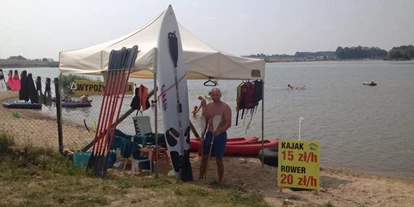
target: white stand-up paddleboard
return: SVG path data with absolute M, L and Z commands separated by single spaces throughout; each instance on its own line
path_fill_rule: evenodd
M 164 14 L 159 35 L 157 48 L 158 50 L 157 67 L 159 98 L 162 113 L 163 123 L 168 150 L 175 174 L 178 180 L 189 181 L 193 180 L 192 171 L 189 159 L 189 142 L 190 136 L 189 117 L 188 92 L 185 66 L 182 49 L 181 38 L 176 18 L 173 10 L 171 4 Z
M 7 87 L 6 82 L 4 76 L 4 74 L 1 68 L 0 71 L 0 91 L 7 91 Z

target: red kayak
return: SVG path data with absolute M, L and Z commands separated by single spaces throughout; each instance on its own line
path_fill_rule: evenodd
M 227 141 L 226 145 L 235 145 L 246 144 L 258 141 L 258 137 L 241 137 L 237 138 L 228 138 Z M 191 139 L 190 140 L 190 152 L 197 152 L 200 146 L 200 141 L 197 139 L 193 138 Z
M 225 154 L 225 155 L 232 156 L 257 156 L 259 152 L 262 148 L 262 141 L 257 141 L 246 144 L 240 145 L 226 145 Z M 278 148 L 278 139 L 272 139 L 270 140 L 264 140 L 264 148 Z
M 262 148 L 262 141 L 258 140 L 257 136 L 251 138 L 236 138 L 236 139 L 234 143 L 233 143 L 232 139 L 228 139 L 226 146 L 225 153 L 226 156 L 257 156 L 259 152 Z M 201 156 L 201 151 L 199 151 L 200 144 L 199 140 L 191 139 L 190 146 L 190 150 L 194 152 L 198 151 L 198 155 Z M 270 140 L 264 140 L 264 148 L 278 148 L 278 139 L 272 139 Z M 248 139 L 252 141 L 247 141 Z M 236 141 L 238 139 L 240 140 Z M 245 141 L 242 140 L 245 139 Z

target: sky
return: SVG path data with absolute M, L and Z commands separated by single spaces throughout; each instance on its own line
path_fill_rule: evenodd
M 269 54 L 293 54 L 297 52 L 335 51 L 338 46 L 377 46 L 388 51 L 394 46 L 414 44 L 414 0 L 248 0 L 116 0 L 36 0 L 0 0 L 0 58 L 19 55 L 31 59 L 47 57 L 58 60 L 59 52 L 87 47 L 114 39 L 138 30 L 157 16 L 171 4 L 175 12 L 177 21 L 193 34 L 214 48 L 235 55 L 247 55 L 260 53 Z

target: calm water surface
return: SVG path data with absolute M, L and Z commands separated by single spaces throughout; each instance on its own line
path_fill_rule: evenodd
M 302 140 L 318 140 L 321 145 L 321 166 L 336 167 L 356 171 L 374 173 L 393 176 L 414 178 L 414 61 L 402 62 L 368 61 L 332 62 L 276 63 L 266 64 L 265 103 L 265 139 L 275 138 L 298 139 L 299 117 L 303 117 L 301 136 Z M 229 132 L 229 136 L 233 137 L 244 136 L 261 136 L 261 106 L 253 116 L 251 124 L 246 134 L 246 127 L 249 121 L 250 117 L 244 122 L 239 120 L 239 126 L 234 126 L 236 115 L 233 111 L 233 125 Z M 75 120 L 83 120 L 84 118 L 90 122 L 97 119 L 101 98 L 95 95 L 93 108 L 83 109 L 63 109 L 63 118 Z M 241 81 L 219 81 L 219 86 L 223 92 L 223 100 L 229 103 L 231 107 L 235 108 L 235 100 L 236 88 Z M 200 104 L 196 99 L 196 95 L 206 95 L 211 88 L 203 86 L 203 81 L 197 81 L 189 80 L 189 87 L 190 107 Z M 33 76 L 52 77 L 58 76 L 58 70 L 54 68 L 26 68 Z M 133 133 L 132 119 L 128 118 L 121 124 L 120 129 Z M 306 85 L 306 90 L 287 90 L 287 84 L 296 85 Z M 132 79 L 137 84 L 141 83 L 153 89 L 153 82 L 149 80 Z M 379 85 L 374 87 L 361 85 L 363 81 L 375 80 Z M 127 110 L 132 99 L 131 95 L 126 97 L 123 111 Z M 43 107 L 43 111 L 55 115 L 55 108 Z M 199 125 L 199 117 L 191 117 L 194 124 Z M 152 111 L 148 109 L 143 115 L 151 115 Z

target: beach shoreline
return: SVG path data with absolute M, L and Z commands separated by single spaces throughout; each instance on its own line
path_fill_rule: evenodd
M 18 60 L 0 59 L 0 68 L 22 68 L 41 67 L 57 67 L 59 66 L 59 62 L 57 61 L 51 61 L 33 60 Z
M 323 205 L 329 203 L 334 206 L 410 206 L 414 201 L 414 195 L 410 192 L 414 191 L 414 180 L 397 177 L 356 172 L 336 168 L 322 167 L 320 174 L 320 188 L 317 194 L 313 191 L 293 191 L 287 188 L 281 191 L 277 184 L 277 168 L 265 165 L 263 166 L 259 159 L 252 157 L 224 157 L 225 170 L 224 177 L 224 183 L 242 190 L 262 195 L 267 203 L 272 206 L 304 206 Z M 28 142 L 37 146 L 58 150 L 58 138 L 56 118 L 45 115 L 36 110 L 10 109 L 4 108 L 1 104 L 0 109 L 0 130 L 4 130 L 14 136 L 17 144 L 22 145 Z M 63 122 L 63 128 L 64 144 L 66 148 L 73 150 L 79 149 L 93 139 L 95 133 L 86 131 L 82 123 L 75 123 Z M 217 178 L 216 160 L 212 159 L 209 166 L 206 180 L 196 180 L 192 182 L 210 182 Z M 193 177 L 198 178 L 200 158 L 193 152 L 191 158 Z M 13 101 L 18 99 L 18 92 L 1 92 L 0 101 Z M 159 164 L 159 173 L 166 176 L 172 167 L 166 164 L 165 159 L 160 158 Z M 20 113 L 18 118 L 11 116 L 15 112 Z

